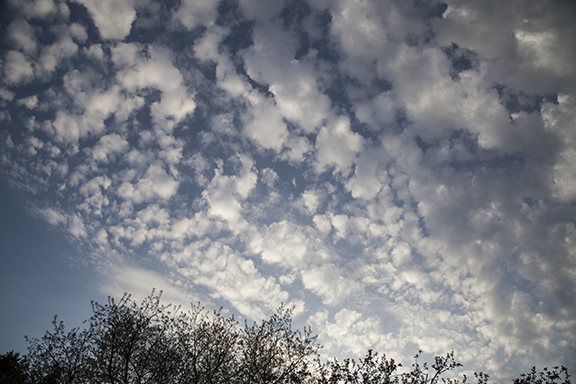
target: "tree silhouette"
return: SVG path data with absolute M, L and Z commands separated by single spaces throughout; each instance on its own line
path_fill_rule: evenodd
M 524 373 L 514 380 L 513 384 L 570 384 L 570 376 L 566 367 L 562 366 L 555 366 L 550 370 L 546 367 L 541 371 L 537 371 L 536 367 L 532 367 L 531 371 L 528 373 Z
M 26 384 L 30 382 L 29 371 L 29 365 L 27 359 L 21 356 L 18 352 L 10 351 L 0 356 L 0 383 L 21 384 Z
M 185 384 L 194 383 L 217 383 L 232 382 L 238 371 L 237 359 L 238 355 L 237 347 L 240 335 L 236 322 L 233 317 L 225 318 L 220 311 L 207 312 L 199 305 L 192 305 L 191 311 L 179 313 L 174 322 L 175 337 L 177 346 L 178 369 L 177 382 Z
M 316 342 L 316 336 L 313 336 L 310 328 L 305 328 L 303 333 L 291 330 L 291 316 L 294 309 L 287 309 L 282 306 L 271 317 L 260 324 L 255 323 L 251 326 L 246 325 L 240 341 L 241 351 L 240 362 L 242 382 L 261 383 L 299 383 L 304 382 L 311 377 L 310 366 L 317 355 L 318 349 Z
M 171 382 L 176 376 L 178 372 L 178 354 L 177 349 L 172 340 L 172 329 L 173 321 L 169 311 L 170 305 L 164 306 L 160 304 L 160 296 L 153 293 L 140 304 L 135 303 L 127 293 L 117 302 L 110 297 L 107 304 L 102 305 L 92 301 L 93 315 L 89 321 L 91 371 L 92 377 L 103 383 L 119 383 L 123 384 L 138 383 L 150 383 Z
M 88 331 L 75 328 L 66 333 L 64 323 L 55 316 L 52 321 L 53 331 L 47 331 L 41 339 L 32 339 L 25 336 L 29 344 L 28 348 L 29 352 L 27 357 L 30 363 L 30 375 L 33 382 L 42 383 L 64 383 L 69 384 L 81 382 L 89 377 L 91 364 L 89 351 L 90 343 L 90 335 Z
M 281 307 L 269 318 L 258 323 L 240 325 L 233 317 L 224 317 L 222 310 L 209 312 L 197 304 L 187 311 L 161 303 L 161 293 L 153 293 L 139 303 L 126 294 L 118 301 L 111 298 L 104 304 L 92 302 L 93 315 L 85 323 L 84 329 L 74 328 L 67 332 L 62 322 L 55 316 L 52 322 L 53 328 L 40 339 L 28 338 L 29 348 L 26 357 L 12 351 L 0 356 L 0 383 L 18 383 L 66 384 L 85 383 L 132 384 L 258 383 L 369 384 L 467 384 L 469 379 L 464 375 L 459 379 L 447 377 L 449 372 L 462 365 L 454 359 L 454 351 L 434 358 L 433 364 L 420 363 L 421 351 L 416 354 L 410 370 L 399 371 L 401 364 L 370 349 L 362 359 L 352 359 L 320 361 L 317 338 L 308 327 L 301 331 L 292 329 L 293 308 Z M 519 376 L 512 384 L 570 384 L 568 370 L 564 367 L 556 367 L 538 372 L 534 366 L 530 372 Z M 472 380 L 479 384 L 487 384 L 488 375 L 476 372 Z

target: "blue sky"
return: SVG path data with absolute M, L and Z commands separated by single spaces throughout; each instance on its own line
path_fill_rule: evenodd
M 296 306 L 296 323 L 313 326 L 327 356 L 362 356 L 369 347 L 406 362 L 419 348 L 432 355 L 453 351 L 467 369 L 487 371 L 495 380 L 505 380 L 535 365 L 564 365 L 576 371 L 576 46 L 575 5 L 561 1 L 413 1 L 293 0 L 279 1 L 10 0 L 3 7 L 0 61 L 0 128 L 2 329 L 1 350 L 24 349 L 23 335 L 40 337 L 55 312 L 72 327 L 90 315 L 90 300 L 130 292 L 141 298 L 155 288 L 164 290 L 166 301 L 182 303 L 201 301 L 208 307 L 224 307 L 241 318 L 260 320 L 283 303 Z

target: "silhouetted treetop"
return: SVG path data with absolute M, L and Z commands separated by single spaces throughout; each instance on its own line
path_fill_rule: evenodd
M 13 351 L 0 355 L 0 384 L 57 383 L 67 384 L 84 383 L 135 384 L 252 383 L 381 384 L 463 384 L 470 382 L 466 376 L 459 378 L 447 377 L 447 373 L 461 366 L 451 351 L 444 356 L 436 356 L 432 364 L 419 362 L 421 351 L 417 353 L 409 370 L 400 371 L 401 364 L 370 349 L 363 358 L 321 361 L 317 339 L 310 328 L 292 330 L 293 309 L 281 305 L 270 318 L 250 324 L 246 322 L 242 325 L 232 317 L 223 316 L 222 311 L 207 311 L 198 304 L 193 304 L 188 311 L 161 303 L 161 293 L 153 292 L 139 304 L 127 293 L 118 301 L 110 297 L 105 304 L 92 302 L 93 315 L 85 322 L 85 327 L 66 330 L 63 322 L 55 316 L 52 322 L 53 329 L 39 339 L 25 337 L 29 344 L 27 355 L 21 356 Z M 568 371 L 564 366 L 539 371 L 535 368 L 514 380 L 513 384 L 570 384 Z M 488 375 L 476 372 L 472 381 L 481 384 L 487 384 Z

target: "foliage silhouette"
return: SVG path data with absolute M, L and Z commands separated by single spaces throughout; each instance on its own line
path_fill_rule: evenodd
M 562 366 L 555 366 L 550 370 L 546 367 L 541 371 L 537 371 L 536 367 L 532 367 L 531 371 L 528 373 L 524 373 L 514 380 L 513 384 L 547 384 L 551 383 L 558 384 L 570 384 L 570 376 L 566 367 Z M 564 376 L 564 379 L 561 377 Z
M 29 382 L 29 365 L 27 359 L 14 351 L 10 351 L 0 356 L 0 383 L 25 384 Z
M 370 349 L 362 359 L 352 359 L 320 361 L 317 338 L 308 327 L 301 331 L 292 329 L 293 308 L 279 307 L 271 317 L 258 323 L 240 325 L 233 317 L 225 317 L 221 311 L 207 311 L 197 303 L 185 312 L 181 308 L 161 304 L 161 293 L 153 292 L 139 304 L 127 293 L 119 301 L 109 298 L 106 304 L 92 303 L 93 314 L 85 323 L 84 329 L 74 328 L 67 332 L 62 322 L 55 316 L 52 322 L 53 329 L 39 339 L 25 337 L 29 344 L 27 356 L 21 356 L 13 351 L 0 355 L 0 382 L 21 384 L 34 383 L 107 383 L 111 384 L 194 383 L 262 383 L 373 384 L 468 384 L 468 379 L 464 374 L 461 379 L 449 378 L 449 373 L 462 365 L 454 359 L 454 351 L 434 358 L 432 365 L 419 362 L 422 351 L 417 352 L 410 370 L 400 371 L 401 364 Z M 530 372 L 519 376 L 512 384 L 570 384 L 568 370 L 564 367 L 556 367 L 538 372 L 534 366 Z M 487 384 L 488 375 L 476 372 L 473 379 L 477 384 Z

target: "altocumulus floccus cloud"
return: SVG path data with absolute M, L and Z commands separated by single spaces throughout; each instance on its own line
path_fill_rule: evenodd
M 1 57 L 0 110 L 2 179 L 36 215 L 65 236 L 78 249 L 73 262 L 98 273 L 101 293 L 145 292 L 147 285 L 165 289 L 172 301 L 201 300 L 211 305 L 223 305 L 247 318 L 260 319 L 282 302 L 297 305 L 298 322 L 314 326 L 327 356 L 361 355 L 368 347 L 405 359 L 420 348 L 437 355 L 453 349 L 468 369 L 488 371 L 494 378 L 504 380 L 534 365 L 562 364 L 576 370 L 576 243 L 575 212 L 576 187 L 574 49 L 574 7 L 566 2 L 520 2 L 513 0 L 495 3 L 427 2 L 293 0 L 268 4 L 252 1 L 193 2 L 27 0 L 8 4 Z

